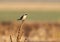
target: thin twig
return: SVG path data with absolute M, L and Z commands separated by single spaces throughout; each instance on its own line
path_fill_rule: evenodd
M 25 38 L 24 42 L 27 42 L 27 38 L 29 37 L 25 37 Z
M 11 34 L 10 37 L 10 41 L 13 42 L 12 39 Z

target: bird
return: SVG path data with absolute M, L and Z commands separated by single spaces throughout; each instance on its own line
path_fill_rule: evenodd
M 27 17 L 28 14 L 25 14 L 21 16 L 18 20 L 20 20 L 24 21 Z

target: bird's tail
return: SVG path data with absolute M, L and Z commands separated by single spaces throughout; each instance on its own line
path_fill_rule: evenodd
M 20 20 L 22 19 L 18 19 L 16 20 Z

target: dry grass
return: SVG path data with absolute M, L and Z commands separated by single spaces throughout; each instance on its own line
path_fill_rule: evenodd
M 21 36 L 21 32 L 19 32 L 20 33 L 19 35 L 20 35 L 20 36 L 18 36 L 18 31 L 19 31 L 18 26 L 20 26 L 22 24 L 18 22 L 13 22 L 11 25 L 8 26 L 6 25 L 6 26 L 4 26 L 0 24 L 0 42 L 12 42 L 13 41 L 13 42 L 16 42 L 16 40 L 20 39 L 20 41 L 24 42 L 25 41 L 25 42 L 28 42 L 28 41 L 46 41 L 47 40 L 47 41 L 60 41 L 60 23 L 56 22 L 53 23 L 51 22 L 51 23 L 50 22 L 26 22 L 23 24 L 22 29 L 21 31 L 23 30 L 23 35 Z M 18 36 L 18 39 L 17 39 L 17 36 Z M 19 27 L 19 28 L 21 28 Z M 21 39 L 20 39 L 21 38 Z
M 21 25 L 18 26 L 18 33 L 17 38 L 17 42 L 20 42 L 20 40 L 23 34 L 22 26 L 23 26 L 24 21 L 22 21 Z

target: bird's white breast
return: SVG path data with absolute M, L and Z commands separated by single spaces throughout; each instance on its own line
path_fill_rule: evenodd
M 24 15 L 23 19 L 21 20 L 25 20 L 27 16 L 28 15 Z

